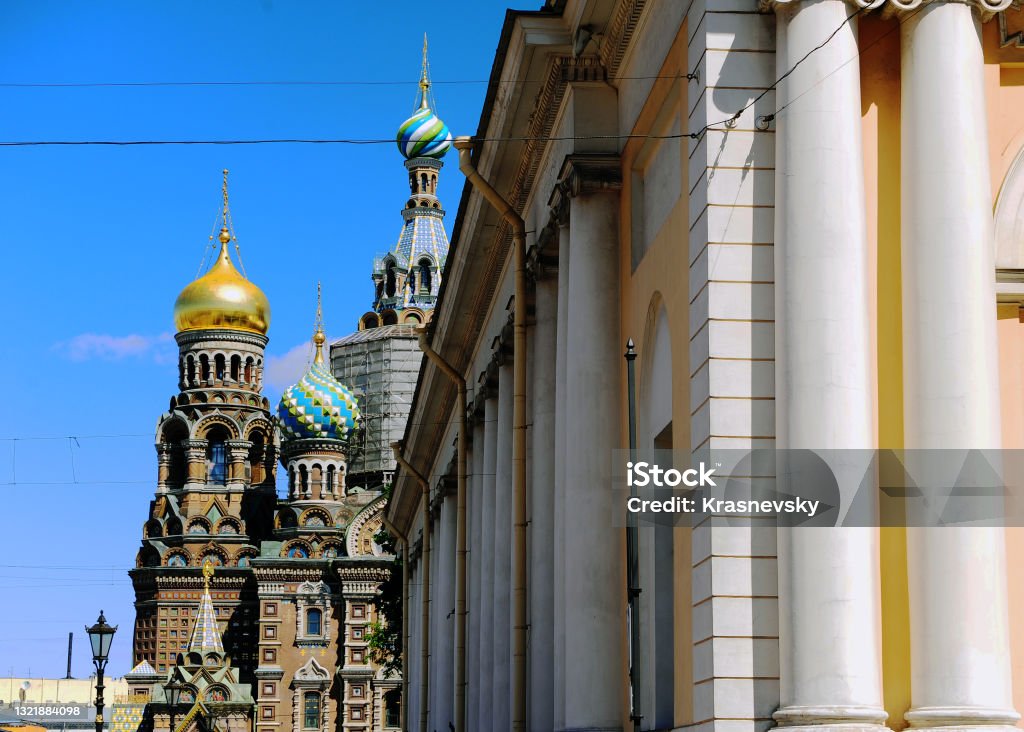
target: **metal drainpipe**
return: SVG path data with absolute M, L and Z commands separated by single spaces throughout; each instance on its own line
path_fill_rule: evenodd
M 467 506 L 467 420 L 466 416 L 467 390 L 465 379 L 425 341 L 427 333 L 425 326 L 418 329 L 420 349 L 457 385 L 458 442 L 457 449 L 457 512 L 456 545 L 455 673 L 454 726 L 455 732 L 465 732 L 466 698 L 466 586 L 467 524 L 466 520 Z
M 422 599 L 422 632 L 420 718 L 419 727 L 420 732 L 427 732 L 429 707 L 428 700 L 429 683 L 430 617 L 430 573 L 431 527 L 429 485 L 426 479 L 408 463 L 402 454 L 402 442 L 395 442 L 391 445 L 396 460 L 401 467 L 411 474 L 421 487 L 423 502 L 423 533 L 421 560 L 423 565 L 421 585 Z
M 470 137 L 458 137 L 453 143 L 459 153 L 459 167 L 468 180 L 512 227 L 514 262 L 514 304 L 513 321 L 514 343 L 513 366 L 513 583 L 513 659 L 512 680 L 513 684 L 512 729 L 516 732 L 524 732 L 526 728 L 526 580 L 526 467 L 525 463 L 526 443 L 526 247 L 525 224 L 522 218 L 504 198 L 482 177 L 473 164 L 471 157 L 473 142 Z
M 403 670 L 402 679 L 402 694 L 400 710 L 400 727 L 403 732 L 408 732 L 406 706 L 408 699 L 408 676 L 407 669 L 410 637 L 408 609 L 409 583 L 409 554 L 408 540 L 405 534 L 399 532 L 384 514 L 382 516 L 384 527 L 402 544 L 402 624 L 403 628 L 402 647 Z

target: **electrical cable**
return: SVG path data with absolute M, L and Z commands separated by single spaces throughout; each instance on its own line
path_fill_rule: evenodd
M 771 84 L 729 118 L 706 124 L 696 131 L 662 135 L 642 134 L 529 137 L 490 137 L 474 138 L 474 142 L 543 142 L 600 140 L 659 139 L 663 140 L 684 138 L 699 139 L 708 131 L 719 126 L 729 127 L 745 112 L 792 74 L 815 53 L 823 48 L 853 19 L 871 8 L 863 5 L 849 15 L 820 43 L 812 48 Z M 0 147 L 71 146 L 152 146 L 175 145 L 248 145 L 287 144 L 336 144 L 361 145 L 394 144 L 394 138 L 265 138 L 248 140 L 227 139 L 223 140 L 86 140 L 0 141 Z M 96 83 L 91 85 L 123 86 L 128 85 L 204 85 L 231 84 L 236 82 L 125 82 L 121 83 Z M 657 77 L 634 77 L 646 78 L 695 79 L 696 73 Z M 760 119 L 773 120 L 782 109 L 778 109 L 769 115 L 762 115 Z M 811 89 L 836 71 L 834 71 L 812 84 Z M 631 78 L 622 76 L 620 80 Z M 793 103 L 794 99 L 783 106 Z

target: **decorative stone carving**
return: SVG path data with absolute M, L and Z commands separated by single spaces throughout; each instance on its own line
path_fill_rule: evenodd
M 1013 5 L 1013 0 L 845 0 L 856 8 L 867 10 L 881 9 L 885 15 L 890 15 L 916 11 L 926 3 L 939 2 L 963 2 L 976 9 L 982 22 L 986 22 Z M 794 4 L 803 0 L 759 0 L 759 9 L 763 12 L 773 12 L 782 7 Z M 1003 18 L 999 27 L 1003 27 Z

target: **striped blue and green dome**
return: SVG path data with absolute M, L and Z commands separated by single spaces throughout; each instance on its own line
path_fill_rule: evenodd
M 361 416 L 356 400 L 350 390 L 335 379 L 324 364 L 318 351 L 318 357 L 308 371 L 298 383 L 286 389 L 278 405 L 278 415 L 281 428 L 286 438 L 299 439 L 321 438 L 345 440 L 357 426 Z
M 421 157 L 442 158 L 451 147 L 452 136 L 446 124 L 436 116 L 429 107 L 423 106 L 411 117 L 402 124 L 398 130 L 396 141 L 400 151 L 406 159 Z

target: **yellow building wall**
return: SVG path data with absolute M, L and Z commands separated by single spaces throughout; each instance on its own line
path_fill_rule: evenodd
M 642 157 L 644 140 L 631 139 L 622 152 L 623 187 L 620 216 L 621 322 L 623 339 L 633 337 L 638 354 L 636 369 L 638 375 L 644 372 L 643 358 L 649 349 L 645 339 L 651 336 L 658 307 L 664 305 L 671 339 L 672 367 L 672 409 L 673 443 L 676 450 L 689 451 L 690 440 L 689 346 L 688 235 L 688 161 L 685 141 L 681 146 L 680 165 L 681 195 L 635 271 L 631 271 L 631 255 L 633 175 L 638 172 L 638 158 Z M 691 532 L 688 527 L 675 530 L 673 547 L 676 569 L 674 591 L 675 623 L 675 722 L 677 726 L 692 722 L 692 643 L 690 571 L 691 565 Z M 653 127 L 667 116 L 680 118 L 685 128 L 687 116 L 686 80 L 675 78 L 686 74 L 687 26 L 684 22 L 631 133 L 635 135 L 654 133 Z M 628 405 L 622 404 L 623 435 L 628 434 Z M 625 373 L 623 369 L 622 393 L 626 392 Z
M 903 447 L 903 394 L 900 205 L 900 38 L 897 19 L 884 20 L 875 13 L 860 20 L 862 107 L 866 214 L 870 262 L 872 301 L 870 322 L 874 338 L 874 375 L 876 432 L 880 449 L 899 449 Z M 910 650 L 906 550 L 906 530 L 901 527 L 880 528 L 883 700 L 891 729 L 900 730 L 907 727 L 902 715 L 910 708 Z

